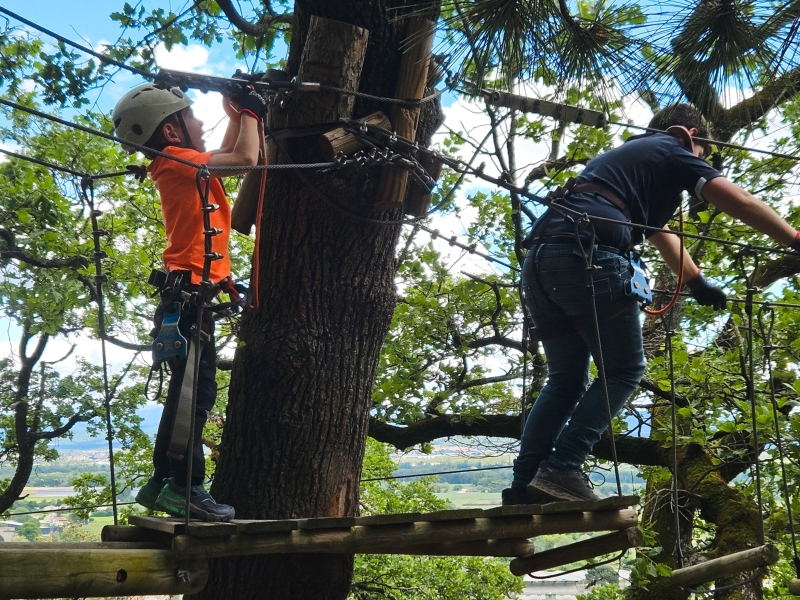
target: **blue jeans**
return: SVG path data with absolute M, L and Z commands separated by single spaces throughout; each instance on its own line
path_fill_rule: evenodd
M 592 315 L 591 295 L 587 285 L 584 259 L 572 252 L 576 245 L 570 242 L 561 244 L 544 244 L 531 248 L 524 263 L 522 277 L 524 301 L 534 324 L 550 335 L 542 342 L 548 371 L 547 379 L 528 416 L 522 437 L 519 456 L 514 462 L 513 487 L 524 487 L 533 479 L 541 461 L 546 459 L 551 467 L 557 470 L 578 469 L 608 426 L 607 404 L 599 377 L 589 386 L 589 361 L 602 350 L 611 414 L 616 415 L 638 385 L 645 369 L 639 305 L 625 294 L 625 282 L 630 279 L 630 261 L 613 248 L 595 246 L 592 263 L 601 269 L 593 273 L 596 306 L 599 314 L 600 344 L 598 348 Z

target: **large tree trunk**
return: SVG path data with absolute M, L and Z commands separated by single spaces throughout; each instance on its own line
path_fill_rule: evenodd
M 220 501 L 234 505 L 238 517 L 268 519 L 352 515 L 357 513 L 360 470 L 368 430 L 371 395 L 382 343 L 389 329 L 395 302 L 394 257 L 399 228 L 355 220 L 328 204 L 293 174 L 281 172 L 269 176 L 260 240 L 260 310 L 244 319 L 232 375 L 226 424 L 212 493 Z M 200 598 L 343 599 L 349 590 L 353 556 L 296 554 L 214 561 L 209 582 Z M 297 18 L 288 65 L 290 76 L 297 73 L 311 14 L 364 28 L 370 33 L 360 90 L 374 94 L 393 95 L 405 23 L 390 24 L 383 0 L 341 2 L 296 2 L 295 12 Z M 325 175 L 306 174 L 318 191 L 344 209 L 369 217 L 396 220 L 401 211 L 375 213 L 372 208 L 380 169 L 352 168 Z M 295 163 L 316 162 L 316 138 L 297 138 L 287 145 Z M 367 114 L 376 104 L 357 104 L 355 116 Z

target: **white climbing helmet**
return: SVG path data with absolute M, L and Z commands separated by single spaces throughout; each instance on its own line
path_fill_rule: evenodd
M 147 83 L 136 87 L 124 95 L 115 106 L 112 116 L 115 132 L 118 138 L 142 145 L 149 140 L 160 123 L 167 117 L 191 105 L 191 101 L 179 88 L 175 87 L 168 89 L 160 88 L 151 83 Z M 136 152 L 136 148 L 123 144 L 124 149 L 130 153 Z

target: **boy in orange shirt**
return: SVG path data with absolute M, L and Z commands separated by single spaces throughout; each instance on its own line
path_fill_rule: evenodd
M 165 89 L 148 83 L 130 90 L 117 104 L 112 116 L 117 137 L 193 163 L 230 169 L 211 171 L 208 202 L 219 207 L 210 214 L 211 228 L 218 232 L 212 238 L 212 252 L 222 257 L 211 262 L 209 281 L 218 285 L 232 282 L 228 246 L 230 231 L 230 207 L 219 178 L 244 173 L 241 167 L 256 165 L 260 146 L 258 124 L 264 113 L 265 101 L 251 86 L 244 87 L 236 102 L 226 98 L 223 102 L 229 121 L 220 150 L 205 152 L 202 124 L 192 113 L 191 102 L 179 88 Z M 202 204 L 196 182 L 196 168 L 163 156 L 156 156 L 147 169 L 160 195 L 162 212 L 168 243 L 163 255 L 164 266 L 168 272 L 166 284 L 161 288 L 162 302 L 169 311 L 175 301 L 181 301 L 181 291 L 198 292 L 203 275 L 205 242 Z M 154 473 L 137 494 L 136 501 L 147 508 L 161 510 L 175 516 L 185 516 L 186 456 L 167 455 L 187 364 L 186 358 L 174 358 L 170 361 L 171 377 L 154 448 Z M 234 507 L 218 503 L 204 490 L 205 466 L 202 443 L 202 430 L 216 399 L 216 351 L 213 338 L 214 324 L 210 311 L 205 311 L 202 331 L 210 337 L 201 345 L 194 430 L 190 504 L 190 516 L 206 521 L 230 521 L 235 515 Z M 195 303 L 186 303 L 177 324 L 181 334 L 192 343 L 198 308 Z

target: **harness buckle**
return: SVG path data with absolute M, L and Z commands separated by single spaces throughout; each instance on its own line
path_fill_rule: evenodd
M 181 314 L 181 302 L 173 302 L 173 311 L 164 313 L 163 318 L 158 335 L 152 344 L 152 352 L 153 364 L 158 364 L 176 358 L 186 358 L 188 355 L 188 344 L 186 338 L 181 334 L 178 326 Z
M 629 254 L 629 260 L 631 267 L 631 279 L 625 282 L 625 292 L 627 296 L 636 298 L 642 306 L 647 306 L 653 302 L 653 296 L 648 277 L 645 263 L 637 252 L 631 251 Z

